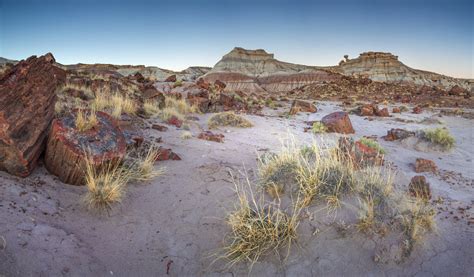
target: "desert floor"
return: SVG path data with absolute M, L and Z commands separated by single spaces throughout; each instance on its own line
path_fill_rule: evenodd
M 196 139 L 198 132 L 207 128 L 206 123 L 210 114 L 198 115 L 199 120 L 190 127 L 194 137 L 185 141 L 179 137 L 183 131 L 171 126 L 167 132 L 146 129 L 147 138 L 162 137 L 164 146 L 179 154 L 183 160 L 160 162 L 156 165 L 166 167 L 165 175 L 147 183 L 129 185 L 124 201 L 107 215 L 95 214 L 85 208 L 80 200 L 87 188 L 63 184 L 41 166 L 28 178 L 21 179 L 0 171 L 0 276 L 113 276 L 199 276 L 244 276 L 248 274 L 248 266 L 244 264 L 228 269 L 221 260 L 211 264 L 229 229 L 225 222 L 226 214 L 233 209 L 237 200 L 230 172 L 239 177 L 244 170 L 254 180 L 258 153 L 280 150 L 281 141 L 291 133 L 301 145 L 314 141 L 332 144 L 340 136 L 336 134 L 315 135 L 303 130 L 307 119 L 319 119 L 332 111 L 341 110 L 337 103 L 323 102 L 318 104 L 319 111 L 313 115 L 301 114 L 289 119 L 277 116 L 289 107 L 264 111 L 264 116 L 246 115 L 256 126 L 247 129 L 223 128 L 216 131 L 225 134 L 225 143 L 217 143 Z M 412 165 L 418 157 L 434 160 L 440 169 L 438 173 L 423 173 L 431 184 L 436 212 L 437 229 L 416 246 L 410 258 L 402 263 L 396 263 L 384 258 L 374 258 L 378 252 L 391 256 L 391 246 L 360 234 L 349 226 L 351 222 L 343 222 L 315 205 L 304 211 L 306 219 L 301 226 L 301 235 L 287 258 L 284 252 L 280 261 L 273 255 L 264 258 L 252 268 L 250 275 L 257 276 L 381 275 L 466 276 L 474 273 L 474 209 L 470 209 L 474 204 L 474 121 L 458 117 L 438 117 L 434 111 L 417 115 L 408 113 L 394 115 L 388 118 L 375 118 L 371 121 L 356 115 L 349 116 L 356 131 L 355 137 L 376 135 L 380 144 L 387 150 L 386 163 L 396 170 L 399 189 L 406 190 L 411 177 L 416 175 Z M 415 130 L 442 125 L 447 126 L 456 139 L 456 147 L 448 153 L 429 151 L 425 147 L 408 142 L 386 142 L 380 139 L 391 127 Z M 413 119 L 416 123 L 400 123 L 396 118 Z M 148 120 L 153 124 L 160 120 Z

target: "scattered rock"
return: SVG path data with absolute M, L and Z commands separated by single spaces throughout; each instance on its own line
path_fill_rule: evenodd
M 374 148 L 372 148 L 358 141 L 356 143 L 355 141 L 354 152 L 354 159 L 355 165 L 359 167 L 374 166 L 379 166 L 383 165 L 384 161 L 384 155 L 378 152 L 378 150 Z
M 350 134 L 355 133 L 355 132 L 352 126 L 349 116 L 346 112 L 335 112 L 330 114 L 323 117 L 321 121 L 328 129 L 328 132 L 333 132 L 346 134 Z
M 180 128 L 182 125 L 183 123 L 184 122 L 175 116 L 173 116 L 169 118 L 166 122 L 167 124 L 176 126 L 176 127 Z
M 65 83 L 66 77 L 65 71 L 54 66 L 55 58 L 49 53 L 38 58 L 34 56 L 20 62 L 5 72 L 0 78 L 0 169 L 14 175 L 25 177 L 29 175 L 35 167 L 38 159 L 44 148 L 48 129 L 54 116 L 54 108 L 56 101 L 55 89 Z
M 427 181 L 425 176 L 419 175 L 412 177 L 410 184 L 409 185 L 409 191 L 412 196 L 428 200 L 431 199 L 431 194 L 430 185 Z
M 421 114 L 422 112 L 422 108 L 419 106 L 415 106 L 413 109 L 413 113 L 416 114 Z
M 214 86 L 220 91 L 224 90 L 226 86 L 227 85 L 223 82 L 219 80 L 217 80 L 214 82 Z
M 224 135 L 215 133 L 213 133 L 210 131 L 204 131 L 199 134 L 198 137 L 200 139 L 217 142 L 222 143 L 224 142 Z
M 157 161 L 172 160 L 181 160 L 181 158 L 175 153 L 170 149 L 169 149 L 161 147 L 158 149 L 158 153 L 155 160 Z
M 410 137 L 415 136 L 415 132 L 413 132 L 398 128 L 395 128 L 388 131 L 387 130 L 387 135 L 382 137 L 385 141 L 390 141 L 401 140 Z
M 76 129 L 75 122 L 77 112 L 54 120 L 49 134 L 44 161 L 45 165 L 49 172 L 59 177 L 59 179 L 65 183 L 76 185 L 84 185 L 84 164 L 86 151 L 90 152 L 91 157 L 97 168 L 106 162 L 110 162 L 114 163 L 122 160 L 126 152 L 126 144 L 125 139 L 116 121 L 106 113 L 102 112 L 95 112 L 98 120 L 97 125 L 88 130 L 81 132 Z
M 203 79 L 204 78 L 199 78 L 196 83 L 196 85 L 200 86 L 199 87 L 204 89 L 207 90 L 210 88 L 210 84 Z
M 152 129 L 159 130 L 157 131 L 164 132 L 168 130 L 168 129 L 169 128 L 163 125 L 157 124 L 153 124 L 152 127 Z
M 419 173 L 424 172 L 435 172 L 437 171 L 437 167 L 435 163 L 431 160 L 419 158 L 416 159 L 415 168 L 415 172 Z
M 304 112 L 313 113 L 317 112 L 317 109 L 315 105 L 307 101 L 299 100 L 294 100 L 290 109 L 289 113 L 290 115 L 294 115 L 298 113 L 299 112 Z
M 176 82 L 177 80 L 177 79 L 176 75 L 172 75 L 168 77 L 167 77 L 164 82 Z
M 387 108 L 384 108 L 382 109 L 379 110 L 378 108 L 375 112 L 375 115 L 381 117 L 388 117 L 390 116 Z
M 395 107 L 392 109 L 392 113 L 401 113 L 401 111 L 399 107 Z

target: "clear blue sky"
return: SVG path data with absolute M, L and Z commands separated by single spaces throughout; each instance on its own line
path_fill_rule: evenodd
M 40 55 L 51 51 L 59 62 L 66 64 L 79 63 L 145 64 L 176 70 L 180 70 L 193 65 L 213 66 L 222 56 L 236 46 L 252 49 L 262 48 L 274 54 L 277 59 L 289 62 L 312 65 L 336 65 L 345 53 L 353 57 L 364 51 L 387 51 L 398 55 L 400 60 L 411 67 L 437 72 L 452 76 L 473 78 L 473 1 L 455 0 L 420 1 L 416 0 L 358 1 L 248 1 L 244 0 L 228 1 L 146 1 L 38 0 L 34 1 L 12 0 L 0 0 L 0 56 L 12 59 L 22 59 L 34 54 Z

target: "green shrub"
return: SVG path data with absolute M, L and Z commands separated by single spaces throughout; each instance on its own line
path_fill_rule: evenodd
M 433 129 L 428 129 L 423 131 L 423 138 L 431 142 L 431 143 L 439 145 L 448 150 L 454 147 L 455 141 L 454 137 L 450 134 L 448 130 L 444 128 L 437 128 Z
M 365 138 L 361 138 L 359 141 L 359 142 L 368 147 L 374 149 L 376 149 L 379 154 L 385 154 L 386 152 L 379 144 L 379 143 L 371 139 Z
M 314 122 L 312 127 L 312 131 L 314 134 L 325 133 L 327 132 L 327 128 L 324 124 L 319 121 L 315 122 Z

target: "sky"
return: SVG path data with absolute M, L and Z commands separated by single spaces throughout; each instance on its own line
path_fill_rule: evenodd
M 336 65 L 346 53 L 351 59 L 366 51 L 377 51 L 390 52 L 399 56 L 399 60 L 411 67 L 463 78 L 474 78 L 473 65 L 473 1 L 457 0 L 389 0 L 278 1 L 239 0 L 201 1 L 150 1 L 49 0 L 0 0 L 0 57 L 20 60 L 32 55 L 41 55 L 50 51 L 61 64 L 86 63 L 141 64 L 176 70 L 182 70 L 190 66 L 213 66 L 225 54 L 237 46 L 249 49 L 264 49 L 282 61 L 310 65 Z

